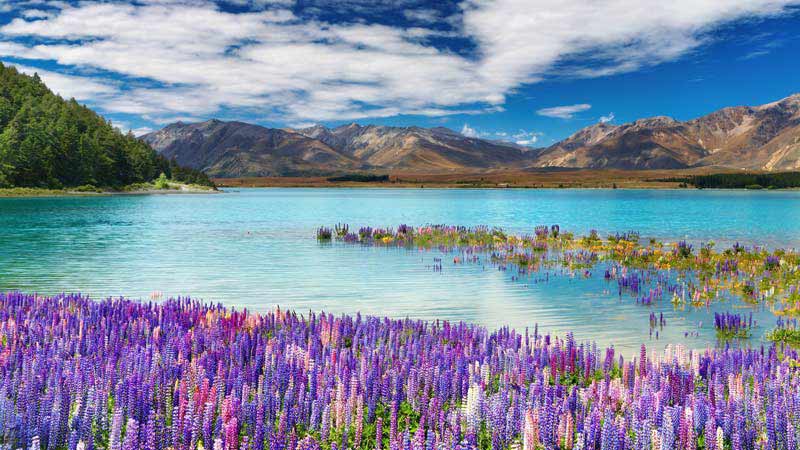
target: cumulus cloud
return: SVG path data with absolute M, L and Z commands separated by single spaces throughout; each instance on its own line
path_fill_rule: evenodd
M 487 131 L 480 131 L 465 123 L 460 132 L 464 136 L 472 138 L 479 138 L 514 143 L 518 145 L 529 146 L 534 145 L 542 134 L 541 132 L 519 130 L 514 132 L 510 132 L 501 130 L 496 130 L 491 132 Z
M 519 145 L 528 146 L 532 146 L 537 143 L 538 139 L 543 133 L 531 131 L 520 130 L 511 136 L 513 138 L 513 142 Z
M 615 117 L 614 113 L 612 112 L 607 115 L 602 116 L 599 118 L 599 122 L 602 123 L 608 123 L 613 121 Z
M 139 128 L 132 129 L 131 131 L 136 137 L 141 136 L 154 131 L 155 130 L 149 127 L 137 127 Z
M 207 0 L 148 0 L 132 3 L 117 1 L 64 3 L 41 0 L 15 3 L 16 18 L 0 28 L 0 56 L 23 59 L 32 67 L 38 61 L 64 70 L 66 78 L 84 73 L 83 82 L 96 84 L 82 90 L 62 79 L 62 88 L 77 92 L 107 112 L 138 114 L 154 123 L 175 116 L 209 116 L 224 110 L 284 123 L 386 117 L 404 114 L 438 116 L 499 110 L 509 94 L 521 85 L 556 76 L 596 77 L 634 70 L 682 57 L 708 41 L 715 29 L 732 21 L 781 15 L 800 0 L 645 0 L 606 0 L 598 3 L 581 0 L 539 0 L 533 6 L 529 0 L 464 0 L 453 16 L 441 17 L 439 12 L 424 8 L 405 14 L 416 28 L 385 25 L 364 20 L 334 23 L 307 15 L 296 15 L 296 5 L 288 0 L 226 0 L 248 12 L 232 13 Z M 443 35 L 469 43 L 474 50 L 463 55 L 428 38 Z M 575 110 L 544 108 L 545 115 L 566 118 L 589 107 Z M 375 3 L 347 1 L 347 8 L 366 11 Z M 101 90 L 112 84 L 121 79 L 125 87 L 111 92 Z M 449 31 L 433 26 L 433 22 L 448 23 Z
M 63 74 L 31 67 L 24 65 L 18 65 L 12 64 L 18 71 L 30 75 L 38 74 L 42 81 L 55 93 L 65 98 L 72 98 L 83 101 L 101 99 L 116 96 L 119 92 L 118 88 L 114 85 L 98 81 L 91 78 Z
M 35 9 L 29 9 L 31 10 L 26 10 L 21 13 L 22 17 L 29 19 L 41 19 L 51 17 L 52 13 L 46 11 Z
M 536 111 L 537 114 L 543 116 L 564 119 L 571 119 L 577 113 L 591 109 L 591 104 L 575 104 L 573 105 L 567 105 L 544 108 Z
M 479 137 L 479 133 L 476 130 L 465 123 L 462 128 L 460 133 L 466 137 L 475 138 Z

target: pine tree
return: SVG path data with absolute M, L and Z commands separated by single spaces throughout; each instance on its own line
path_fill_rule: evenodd
M 151 181 L 164 171 L 173 180 L 213 186 L 207 175 L 195 170 L 182 168 L 160 156 L 153 149 L 130 133 L 124 134 L 114 128 L 111 123 L 73 99 L 65 100 L 51 92 L 37 75 L 28 76 L 0 63 L 0 187 L 16 186 L 57 188 L 90 185 L 101 187 L 116 188 L 133 183 Z

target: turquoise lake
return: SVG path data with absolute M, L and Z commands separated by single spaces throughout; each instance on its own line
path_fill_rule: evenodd
M 65 291 L 86 293 L 95 297 L 124 296 L 145 299 L 182 295 L 263 312 L 278 305 L 301 312 L 312 310 L 428 319 L 464 320 L 489 326 L 534 327 L 561 334 L 572 331 L 578 340 L 593 340 L 633 351 L 643 342 L 658 346 L 675 342 L 698 348 L 715 342 L 711 310 L 674 311 L 670 303 L 648 307 L 636 304 L 597 274 L 589 278 L 551 277 L 548 282 L 530 278 L 515 281 L 510 273 L 479 265 L 455 265 L 438 251 L 426 252 L 317 243 L 313 234 L 318 226 L 345 222 L 355 227 L 362 225 L 394 227 L 402 223 L 417 225 L 437 223 L 498 226 L 513 232 L 530 233 L 535 225 L 559 224 L 563 230 L 584 234 L 594 227 L 602 234 L 638 230 L 643 238 L 684 239 L 699 242 L 713 240 L 720 245 L 740 242 L 777 247 L 800 247 L 800 192 L 775 192 L 666 190 L 528 190 L 340 189 L 241 189 L 217 195 L 171 195 L 0 199 L 0 290 L 19 290 L 49 294 Z M 657 341 L 649 337 L 649 312 L 664 312 L 667 322 Z M 775 320 L 769 311 L 754 310 L 759 326 L 752 341 L 757 344 Z M 443 270 L 435 273 L 431 268 L 434 258 L 443 258 Z M 726 304 L 714 308 L 731 311 L 742 305 Z

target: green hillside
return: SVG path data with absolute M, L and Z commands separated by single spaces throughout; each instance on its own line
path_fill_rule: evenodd
M 123 134 L 102 117 L 73 99 L 65 100 L 48 89 L 38 76 L 28 76 L 0 63 L 0 187 L 68 188 L 89 185 L 106 188 L 119 188 L 130 184 L 150 181 L 164 173 L 173 180 L 193 184 L 212 185 L 207 176 L 199 171 L 183 168 L 159 155 L 147 144 L 137 139 L 131 134 Z

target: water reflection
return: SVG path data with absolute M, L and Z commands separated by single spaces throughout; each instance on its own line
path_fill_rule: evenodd
M 667 322 L 654 345 L 680 341 L 697 347 L 715 343 L 712 310 L 674 311 L 668 301 L 646 308 L 628 297 L 618 298 L 616 284 L 609 285 L 597 274 L 588 279 L 552 276 L 549 282 L 511 281 L 514 275 L 489 266 L 454 265 L 444 257 L 442 273 L 430 270 L 436 252 L 320 245 L 312 238 L 316 226 L 341 222 L 389 226 L 405 223 L 491 224 L 516 232 L 530 232 L 535 225 L 559 223 L 564 230 L 582 233 L 593 227 L 604 233 L 639 229 L 643 237 L 733 240 L 787 247 L 796 246 L 800 235 L 800 192 L 638 191 L 530 191 L 258 189 L 223 195 L 25 199 L 0 199 L 0 288 L 49 293 L 80 291 L 96 296 L 123 295 L 146 299 L 154 290 L 169 295 L 186 295 L 262 311 L 279 305 L 293 309 L 386 315 L 430 319 L 466 320 L 494 327 L 509 325 L 520 330 L 538 323 L 541 329 L 559 333 L 573 331 L 578 339 L 590 339 L 634 351 L 642 340 L 649 342 L 649 312 L 664 312 Z M 757 344 L 773 323 L 769 311 L 757 311 L 759 327 L 750 341 Z M 729 310 L 742 305 L 727 304 L 717 308 Z

